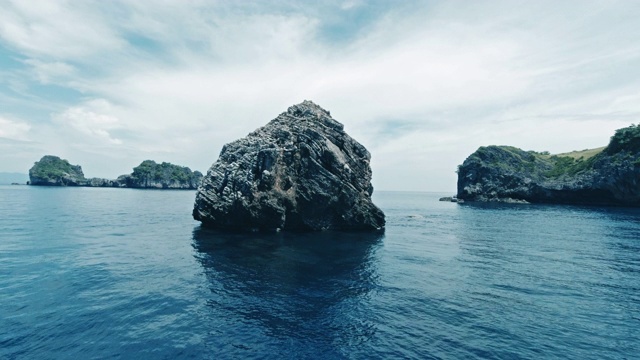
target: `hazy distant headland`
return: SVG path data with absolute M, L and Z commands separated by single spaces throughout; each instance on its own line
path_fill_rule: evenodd
M 21 173 L 4 172 L 0 172 L 0 185 L 18 184 L 25 185 L 29 178 L 27 174 Z
M 29 172 L 29 184 L 37 186 L 65 186 L 98 187 L 140 188 L 159 189 L 196 189 L 199 185 L 203 176 L 200 171 L 191 171 L 188 167 L 184 167 L 165 162 L 159 164 L 152 160 L 145 160 L 138 166 L 134 168 L 132 173 L 119 176 L 117 179 L 91 178 L 85 178 L 84 174 L 80 165 L 72 165 L 67 160 L 51 155 L 46 155 L 36 162 Z
M 640 125 L 634 125 L 617 130 L 606 147 L 553 155 L 546 152 L 525 151 L 518 148 L 507 146 L 491 146 L 481 147 L 467 158 L 458 170 L 457 197 L 466 201 L 485 201 L 584 204 L 640 206 Z

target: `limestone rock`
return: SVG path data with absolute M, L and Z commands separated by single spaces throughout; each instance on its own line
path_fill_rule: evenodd
M 470 201 L 495 201 L 515 203 L 555 203 L 640 206 L 640 127 L 632 126 L 627 128 L 617 130 L 607 147 L 597 152 L 591 151 L 590 156 L 580 156 L 580 153 L 590 153 L 587 150 L 563 155 L 552 155 L 523 150 L 507 146 L 489 146 L 480 148 L 466 159 L 458 170 L 458 198 Z
M 86 179 L 79 165 L 72 165 L 66 160 L 61 159 L 56 156 L 46 155 L 29 170 L 30 185 L 54 186 L 112 187 L 128 188 L 173 189 L 185 189 L 196 190 L 204 176 L 198 171 L 192 171 L 188 168 L 164 162 L 159 164 L 151 160 L 145 160 L 138 166 L 134 168 L 131 174 L 122 175 L 114 180 L 102 178 L 94 178 Z
M 119 182 L 118 180 L 114 180 L 102 178 L 90 178 L 87 182 L 87 187 L 123 187 Z
M 385 224 L 384 213 L 370 201 L 373 190 L 371 183 L 370 155 L 367 149 L 344 132 L 342 124 L 332 119 L 329 112 L 309 100 L 299 104 L 293 106 L 263 127 L 236 141 L 224 146 L 217 161 L 211 166 L 197 192 L 193 213 L 193 217 L 205 226 L 224 229 L 263 230 L 329 230 L 381 230 Z
M 165 189 L 197 189 L 203 177 L 202 173 L 198 171 L 191 171 L 188 167 L 184 167 L 165 162 L 159 164 L 152 160 L 145 160 L 138 166 L 134 168 L 132 174 L 120 176 L 117 181 L 127 187 L 134 188 Z
M 39 161 L 35 162 L 33 166 L 29 171 L 30 185 L 49 186 L 84 186 L 87 182 L 80 166 L 78 165 L 71 165 L 68 161 L 52 155 L 44 155 Z

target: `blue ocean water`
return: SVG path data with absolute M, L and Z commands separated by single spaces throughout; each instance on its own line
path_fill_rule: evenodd
M 283 358 L 346 359 L 640 359 L 640 209 L 619 208 L 493 204 L 456 204 L 436 201 L 443 194 L 427 193 L 376 192 L 373 199 L 387 214 L 387 230 L 382 234 L 328 232 L 324 233 L 226 234 L 201 228 L 190 216 L 195 192 L 119 189 L 0 186 L 0 359 L 135 359 L 142 358 L 165 359 Z

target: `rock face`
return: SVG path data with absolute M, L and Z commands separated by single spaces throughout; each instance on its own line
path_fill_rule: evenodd
M 494 146 L 482 147 L 467 158 L 458 170 L 457 198 L 469 201 L 487 201 L 551 203 L 640 206 L 640 127 L 633 126 L 617 130 L 607 147 L 593 156 L 580 156 L 580 152 L 562 155 L 551 155 L 504 146 Z
M 224 229 L 263 230 L 375 230 L 382 229 L 385 224 L 384 213 L 370 201 L 373 190 L 371 183 L 370 154 L 365 148 L 344 132 L 343 125 L 331 118 L 330 113 L 312 102 L 306 101 L 293 106 L 263 127 L 236 141 L 224 146 L 216 163 L 210 168 L 197 192 L 193 213 L 193 217 L 205 226 Z
M 145 160 L 138 166 L 134 168 L 132 174 L 122 175 L 115 180 L 100 178 L 94 178 L 86 179 L 80 166 L 69 164 L 68 160 L 63 160 L 56 156 L 46 155 L 32 167 L 29 173 L 30 185 L 53 186 L 113 187 L 128 188 L 175 189 L 197 189 L 203 177 L 199 171 L 192 171 L 188 168 L 164 162 L 159 164 L 151 160 Z
M 90 178 L 84 186 L 91 187 L 126 187 L 126 183 L 122 181 L 119 181 L 120 177 L 116 180 L 101 178 Z
M 124 175 L 118 178 L 117 182 L 124 183 L 126 187 L 137 188 L 174 189 L 197 189 L 203 177 L 202 173 L 198 171 L 192 171 L 187 167 L 183 167 L 165 162 L 159 164 L 151 160 L 145 160 L 138 166 L 134 168 L 132 175 Z
M 68 161 L 52 155 L 47 155 L 42 157 L 40 161 L 35 162 L 33 166 L 29 171 L 30 185 L 52 186 L 81 186 L 85 184 L 86 180 L 80 166 L 78 165 L 71 165 Z

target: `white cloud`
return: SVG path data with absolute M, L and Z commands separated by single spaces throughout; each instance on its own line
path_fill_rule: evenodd
M 363 5 L 363 2 L 360 0 L 346 0 L 348 1 L 344 1 L 340 6 L 341 9 L 344 10 L 350 10 L 359 7 Z
M 109 132 L 121 128 L 122 126 L 118 118 L 108 114 L 112 109 L 112 105 L 107 101 L 103 99 L 95 99 L 87 102 L 79 106 L 69 108 L 63 112 L 53 116 L 53 120 L 56 125 L 60 126 L 62 131 L 77 131 L 83 136 L 89 137 L 85 141 L 91 143 L 95 141 L 101 141 L 116 145 L 122 144 L 121 140 L 113 137 Z
M 37 78 L 39 82 L 43 84 L 47 84 L 53 81 L 57 80 L 61 78 L 66 78 L 73 74 L 74 70 L 74 67 L 70 65 L 63 62 L 58 61 L 52 62 L 45 62 L 40 60 L 34 59 L 28 59 L 23 62 L 32 66 L 34 74 Z
M 100 2 L 10 2 L 0 15 L 0 36 L 30 67 L 31 75 L 41 83 L 74 88 L 86 97 L 59 102 L 52 118 L 66 144 L 73 144 L 99 158 L 103 154 L 125 158 L 136 156 L 178 162 L 204 171 L 215 158 L 223 144 L 243 136 L 303 99 L 313 100 L 333 113 L 351 135 L 368 146 L 373 156 L 374 180 L 381 189 L 454 189 L 456 165 L 479 146 L 495 143 L 556 152 L 604 145 L 614 129 L 635 121 L 640 113 L 640 79 L 633 76 L 640 63 L 639 27 L 640 6 L 633 2 L 454 2 L 393 6 L 341 41 L 328 41 L 325 32 L 326 18 L 359 11 L 370 4 L 357 1 L 338 2 L 327 15 L 325 6 L 312 11 L 294 2 L 284 12 L 259 3 L 222 3 L 166 1 L 153 7 L 141 2 L 104 3 Z M 32 88 L 22 83 L 24 94 Z
M 118 51 L 124 44 L 115 31 L 106 24 L 105 18 L 100 17 L 98 3 L 86 2 L 54 1 L 18 1 L 6 2 L 0 15 L 0 37 L 13 46 L 25 52 L 34 56 L 42 55 L 57 58 L 78 58 L 91 55 L 105 51 Z
M 13 120 L 0 116 L 0 138 L 3 138 L 13 140 L 28 140 L 28 134 L 31 128 L 31 126 L 25 122 Z

